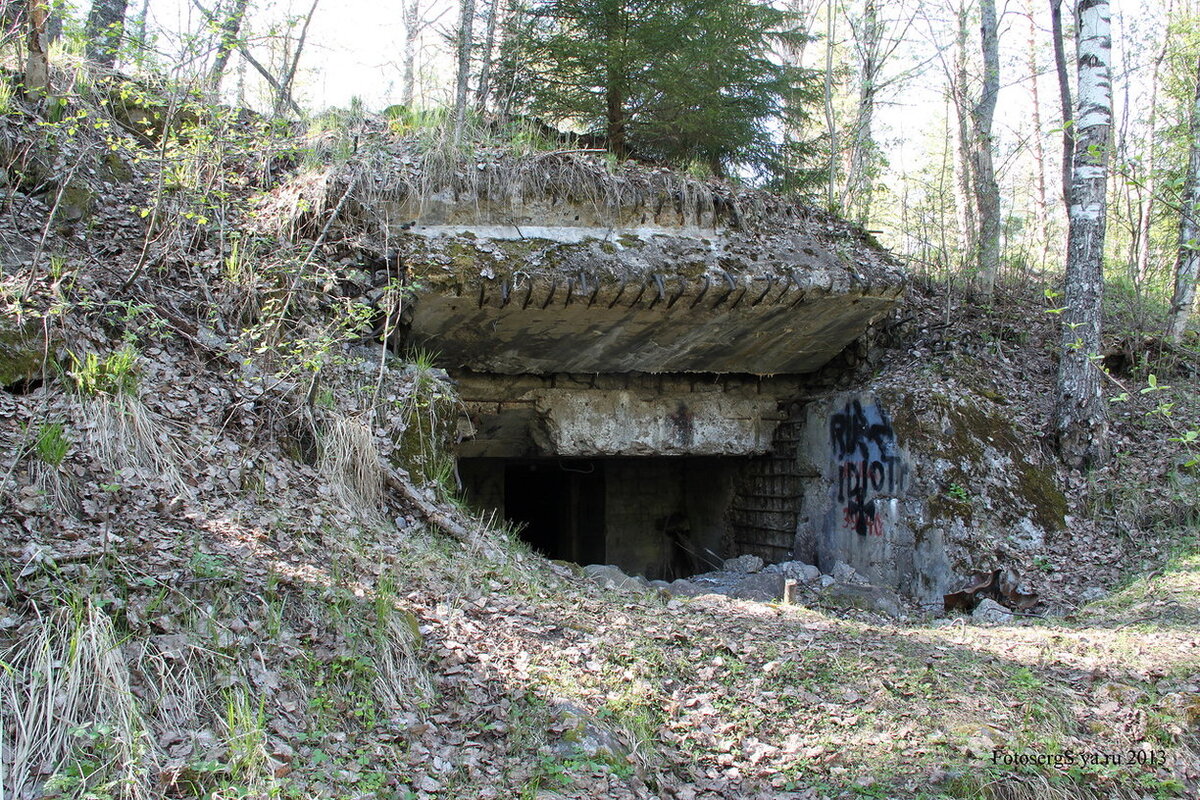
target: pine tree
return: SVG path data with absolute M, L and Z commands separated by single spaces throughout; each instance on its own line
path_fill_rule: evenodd
M 772 120 L 781 120 L 800 92 L 812 92 L 813 74 L 771 59 L 771 45 L 803 38 L 786 13 L 752 0 L 539 0 L 523 14 L 524 28 L 513 33 L 507 60 L 514 72 L 513 87 L 525 110 L 558 125 L 566 125 L 602 137 L 615 155 L 668 163 L 704 163 L 721 175 L 735 166 L 758 168 L 763 174 L 778 174 L 783 152 L 773 136 Z

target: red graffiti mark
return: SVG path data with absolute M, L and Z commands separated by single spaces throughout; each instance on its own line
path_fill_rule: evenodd
M 844 524 L 862 535 L 883 536 L 883 518 L 876 514 L 872 503 L 871 508 L 860 510 L 852 506 L 844 507 Z

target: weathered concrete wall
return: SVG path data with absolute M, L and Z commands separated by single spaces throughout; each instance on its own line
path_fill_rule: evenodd
M 809 406 L 804 437 L 798 452 L 802 470 L 820 477 L 808 483 L 796 540 L 796 558 L 811 560 L 827 572 L 839 561 L 845 561 L 874 583 L 914 595 L 920 583 L 918 574 L 937 575 L 936 584 L 950 581 L 943 555 L 936 552 L 917 554 L 912 515 L 919 510 L 907 495 L 912 460 L 898 440 L 887 411 L 871 394 L 844 393 Z
M 816 475 L 806 486 L 795 542 L 795 556 L 828 570 L 843 560 L 873 582 L 927 603 L 936 604 L 967 572 L 1011 566 L 1017 552 L 1043 546 L 1048 536 L 1063 528 L 1064 503 L 1049 467 L 1027 446 L 1032 437 L 1019 434 L 1003 409 L 983 399 L 882 385 L 874 391 L 841 394 L 808 404 L 805 431 L 797 451 L 801 470 Z
M 462 399 L 477 435 L 458 446 L 461 457 L 636 456 L 736 456 L 762 454 L 771 449 L 774 430 L 784 415 L 779 406 L 797 393 L 802 382 L 794 378 L 754 378 L 734 376 L 571 375 L 537 376 L 500 376 L 463 372 L 456 373 Z

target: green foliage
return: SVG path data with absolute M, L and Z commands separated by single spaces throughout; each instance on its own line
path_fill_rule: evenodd
M 537 0 L 520 19 L 503 60 L 516 97 L 525 109 L 556 124 L 601 136 L 619 157 L 630 155 L 655 162 L 687 165 L 696 162 L 708 165 L 717 175 L 748 167 L 763 176 L 779 176 L 789 155 L 772 134 L 780 121 L 803 114 L 805 105 L 813 100 L 814 73 L 777 63 L 770 55 L 772 47 L 781 43 L 796 44 L 806 39 L 792 16 L 771 6 L 743 0 Z
M 40 460 L 51 466 L 56 467 L 62 464 L 70 447 L 70 441 L 66 434 L 64 426 L 57 422 L 50 422 L 41 424 L 38 430 L 35 441 L 35 451 Z
M 75 382 L 77 390 L 86 396 L 93 397 L 101 395 L 115 396 L 121 394 L 133 395 L 136 391 L 137 383 L 136 367 L 138 354 L 133 344 L 127 343 L 119 349 L 102 358 L 96 352 L 89 352 L 81 359 L 74 353 L 70 354 L 71 368 L 68 373 Z

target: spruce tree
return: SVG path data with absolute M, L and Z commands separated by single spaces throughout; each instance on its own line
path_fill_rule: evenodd
M 814 97 L 814 74 L 771 58 L 772 47 L 804 38 L 787 13 L 753 0 L 536 0 L 519 17 L 523 27 L 511 35 L 507 58 L 518 108 L 556 125 L 601 137 L 617 156 L 674 164 L 703 163 L 719 174 L 751 168 L 770 178 L 779 178 L 785 156 L 779 143 L 785 117 L 806 106 L 796 100 Z

